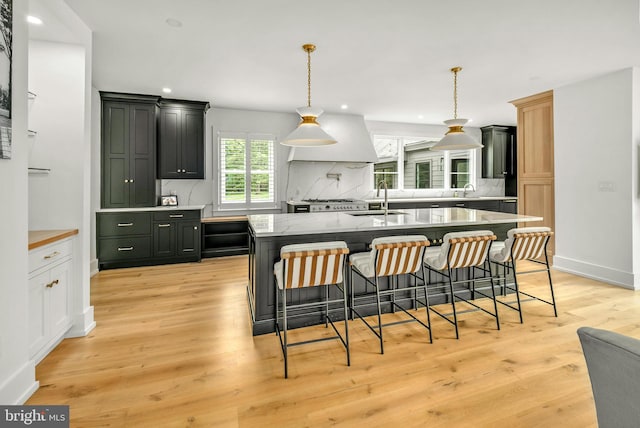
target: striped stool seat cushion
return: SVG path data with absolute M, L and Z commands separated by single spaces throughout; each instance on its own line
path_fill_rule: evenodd
M 491 230 L 480 230 L 478 231 L 473 231 L 453 232 L 445 234 L 443 238 L 443 244 L 438 248 L 431 248 L 425 252 L 424 261 L 430 267 L 437 270 L 443 270 L 449 267 L 453 269 L 465 267 L 478 266 L 485 262 L 491 241 L 497 239 Z M 448 253 L 451 247 L 451 254 Z
M 352 267 L 356 269 L 364 276 L 370 278 L 377 275 L 378 277 L 411 273 L 415 273 L 421 266 L 424 249 L 429 246 L 429 242 L 425 235 L 407 235 L 405 236 L 392 236 L 376 238 L 371 242 L 370 246 L 372 250 L 368 252 L 354 254 L 350 256 L 349 261 Z
M 553 233 L 549 227 L 526 227 L 524 228 L 518 228 L 510 229 L 507 233 L 507 239 L 503 242 L 497 242 L 493 244 L 490 253 L 490 260 L 503 263 L 510 261 L 512 250 L 515 260 L 534 259 L 540 257 L 543 253 L 545 245 L 548 239 Z
M 278 288 L 283 289 L 300 288 L 342 283 L 343 279 L 344 256 L 349 253 L 346 242 L 341 241 L 288 245 L 281 248 L 281 260 L 274 264 L 274 271 Z

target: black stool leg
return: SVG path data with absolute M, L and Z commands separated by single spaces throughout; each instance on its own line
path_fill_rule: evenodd
M 377 304 L 378 326 L 380 343 L 380 350 L 381 354 L 384 354 L 383 339 L 382 329 L 381 314 L 381 307 L 379 287 L 379 281 L 377 276 L 376 274 L 375 281 L 376 294 Z
M 554 316 L 556 317 L 558 316 L 557 311 L 555 298 L 550 271 L 550 268 L 548 260 L 548 255 L 546 251 L 546 244 L 545 246 L 545 261 L 547 272 L 550 288 L 552 301 L 552 305 L 554 310 Z
M 449 285 L 451 296 L 451 301 L 453 313 L 454 320 L 454 324 L 456 336 L 456 339 L 459 339 L 459 335 L 457 319 L 457 315 L 455 305 L 455 298 L 452 281 L 452 273 L 451 268 L 448 268 L 448 275 Z

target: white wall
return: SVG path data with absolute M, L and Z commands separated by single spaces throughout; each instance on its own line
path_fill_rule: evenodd
M 634 69 L 626 69 L 596 78 L 554 89 L 555 194 L 556 254 L 553 262 L 557 269 L 573 272 L 631 288 L 638 288 L 638 266 L 634 259 L 639 259 L 637 236 L 633 234 L 639 223 L 637 211 L 638 200 L 637 181 L 638 159 L 637 153 L 638 135 L 638 118 L 634 117 L 633 102 L 639 89 L 634 86 Z
M 30 139 L 29 163 L 31 167 L 50 168 L 50 174 L 29 174 L 29 226 L 30 230 L 81 228 L 82 220 L 84 153 L 84 111 L 85 55 L 83 46 L 41 41 L 29 41 L 29 90 L 38 96 L 31 103 L 29 114 L 29 127 L 39 133 Z
M 27 53 L 26 2 L 16 1 L 13 6 L 12 115 L 12 159 L 0 160 L 0 183 L 3 183 L 2 196 L 2 221 L 0 221 L 0 275 L 0 404 L 22 404 L 38 386 L 35 380 L 35 368 L 28 358 L 27 252 L 28 218 L 27 213 L 28 203 L 27 168 L 28 164 L 27 109 L 27 78 L 28 62 Z

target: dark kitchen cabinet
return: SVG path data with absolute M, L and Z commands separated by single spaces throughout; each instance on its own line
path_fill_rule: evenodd
M 518 208 L 518 200 L 516 199 L 507 199 L 500 201 L 500 211 L 506 213 L 517 214 Z
M 200 228 L 201 210 L 163 210 L 156 211 L 97 212 L 97 251 L 100 269 L 153 265 L 173 263 L 200 261 L 201 255 L 201 233 Z
M 204 149 L 205 143 L 205 115 L 210 103 L 205 102 L 174 100 L 164 100 L 160 101 L 158 132 L 158 178 L 167 179 L 204 179 L 205 171 Z
M 154 257 L 171 257 L 195 259 L 200 260 L 200 211 L 194 210 L 175 210 L 169 211 L 154 212 Z
M 160 182 L 156 178 L 156 110 L 159 97 L 153 96 L 100 92 L 102 103 L 101 184 L 101 208 L 112 208 L 149 207 L 156 205 Z
M 501 126 L 494 125 L 481 128 L 482 134 L 482 143 L 484 147 L 482 149 L 482 178 L 504 178 L 508 176 L 515 176 L 516 172 L 516 163 L 515 138 L 516 132 L 515 127 Z

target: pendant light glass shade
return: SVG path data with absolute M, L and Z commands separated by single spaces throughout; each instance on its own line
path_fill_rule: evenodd
M 463 131 L 463 127 L 468 121 L 468 119 L 457 118 L 457 73 L 463 69 L 460 67 L 455 67 L 450 70 L 454 73 L 454 119 L 447 120 L 443 122 L 449 127 L 449 130 L 442 139 L 433 146 L 432 146 L 431 150 L 437 151 L 448 150 L 464 150 L 481 148 L 484 146 Z
M 308 88 L 308 101 L 307 106 L 301 107 L 296 110 L 301 117 L 301 121 L 297 128 L 288 135 L 281 143 L 283 145 L 297 147 L 312 147 L 330 145 L 338 142 L 322 129 L 316 119 L 323 113 L 322 109 L 311 107 L 311 68 L 310 55 L 315 49 L 315 45 L 311 44 L 306 44 L 301 47 L 307 52 Z

